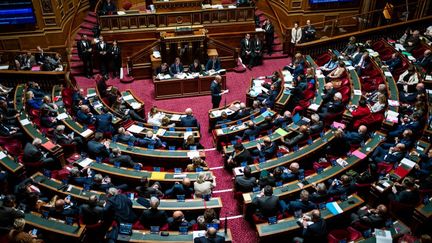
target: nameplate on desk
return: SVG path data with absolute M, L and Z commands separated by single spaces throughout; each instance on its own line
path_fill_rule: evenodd
M 174 174 L 173 177 L 175 179 L 179 179 L 186 178 L 187 175 L 185 174 Z
M 361 90 L 354 90 L 354 95 L 356 95 L 361 96 L 362 94 Z
M 388 104 L 391 106 L 398 107 L 400 105 L 399 102 L 400 101 L 394 100 L 388 100 Z
M 86 97 L 89 98 L 96 96 L 96 93 L 94 92 L 90 93 L 88 93 Z
M 196 157 L 200 157 L 200 155 L 199 151 L 189 151 L 188 153 L 187 151 L 187 156 L 191 159 L 195 158 Z
M 90 136 L 93 132 L 92 130 L 88 129 L 86 130 L 80 134 L 81 136 L 86 137 Z
M 137 134 L 142 132 L 144 129 L 143 127 L 142 127 L 134 124 L 130 126 L 127 130 L 133 133 L 137 133 Z
M 234 175 L 235 176 L 239 176 L 244 174 L 243 172 L 243 168 L 245 167 L 236 167 L 233 169 Z
M 349 66 L 345 69 L 350 70 L 355 70 L 355 68 L 351 66 Z
M 181 116 L 177 114 L 173 114 L 172 116 L 171 114 L 170 120 L 175 121 L 180 121 Z

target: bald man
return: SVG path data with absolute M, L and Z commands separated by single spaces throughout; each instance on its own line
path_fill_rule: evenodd
M 278 147 L 274 142 L 273 143 L 269 137 L 264 137 L 263 142 L 264 143 L 258 143 L 257 145 L 257 149 L 253 151 L 254 156 L 255 155 L 257 155 L 261 158 L 269 159 L 273 158 L 278 149 Z
M 212 227 L 209 227 L 206 232 L 206 235 L 204 236 L 198 237 L 194 239 L 194 243 L 221 243 L 225 242 L 225 237 L 218 235 L 217 236 L 217 232 L 216 228 Z
M 391 147 L 387 150 L 381 147 L 376 148 L 373 153 L 371 157 L 372 160 L 377 163 L 383 162 L 390 163 L 395 163 L 400 162 L 405 155 L 406 149 L 405 144 L 401 143 L 396 144 L 396 146 L 392 147 Z
M 169 230 L 176 231 L 180 230 L 179 229 L 179 227 L 188 227 L 188 229 L 190 229 L 192 225 L 196 223 L 196 221 L 194 220 L 188 221 L 186 220 L 182 211 L 174 211 L 172 217 L 168 218 Z
M 358 128 L 357 132 L 344 132 L 343 137 L 344 140 L 351 145 L 358 145 L 365 141 L 367 138 L 367 127 L 363 125 L 362 125 Z
M 151 197 L 150 200 L 150 208 L 146 210 L 145 209 L 139 219 L 140 223 L 145 227 L 150 228 L 150 226 L 157 226 L 161 227 L 167 223 L 168 218 L 166 212 L 163 210 L 159 210 L 158 207 L 160 203 L 160 200 L 156 197 Z
M 320 242 L 327 237 L 327 232 L 326 223 L 324 219 L 322 218 L 319 210 L 316 209 L 311 212 L 310 216 L 310 220 L 304 218 L 302 223 L 303 229 L 302 234 L 305 241 L 306 242 Z M 312 224 L 309 223 L 312 222 Z
M 212 108 L 214 109 L 219 107 L 221 100 L 222 95 L 228 93 L 228 90 L 222 90 L 221 83 L 222 85 L 222 78 L 220 75 L 216 75 L 214 80 L 211 84 L 210 88 L 212 100 Z
M 188 108 L 185 110 L 186 116 L 182 117 L 180 121 L 180 127 L 199 127 L 197 119 L 193 116 L 193 112 L 191 108 Z
M 299 129 L 297 135 L 291 139 L 285 140 L 285 138 L 281 136 L 281 140 L 286 146 L 290 147 L 298 145 L 298 143 L 307 140 L 309 137 L 309 129 L 306 125 L 302 125 Z
M 142 140 L 142 145 L 146 147 L 153 146 L 153 148 L 159 148 L 164 146 L 164 145 L 158 137 L 154 135 L 154 133 L 150 130 L 148 131 L 147 131 L 146 135 Z

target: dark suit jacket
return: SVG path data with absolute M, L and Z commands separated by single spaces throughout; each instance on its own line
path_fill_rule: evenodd
M 199 73 L 203 70 L 202 69 L 201 65 L 198 65 L 198 67 L 195 67 L 193 63 L 191 64 L 190 64 L 188 72 L 195 73 Z
M 255 177 L 249 177 L 241 176 L 237 176 L 235 180 L 235 187 L 236 191 L 245 192 L 250 192 L 254 189 L 253 188 L 257 186 L 256 179 Z
M 129 155 L 123 155 L 123 154 L 119 156 L 114 156 L 114 154 L 110 154 L 109 158 L 109 162 L 112 164 L 114 164 L 116 162 L 121 162 L 119 163 L 123 166 L 133 167 L 135 164 L 135 163 Z
M 96 50 L 99 55 L 101 54 L 99 53 L 103 51 L 107 53 L 105 55 L 101 55 L 101 57 L 103 57 L 107 55 L 110 48 L 109 48 L 107 43 L 105 42 L 104 41 L 104 45 L 102 48 L 101 42 L 98 42 L 96 45 Z
M 195 117 L 191 115 L 187 115 L 187 116 L 181 118 L 180 122 L 180 126 L 183 127 L 198 127 L 198 123 L 196 118 Z
M 259 39 L 258 38 L 258 42 L 256 38 L 252 39 L 252 46 L 253 54 L 256 55 L 260 55 L 262 54 L 263 44 L 261 40 Z M 258 51 L 259 53 L 259 54 L 254 52 Z
M 96 132 L 103 132 L 101 133 L 108 132 L 112 132 L 114 131 L 112 123 L 113 118 L 111 114 L 107 113 L 99 115 L 96 116 L 96 124 L 95 122 L 96 128 Z
M 252 202 L 253 204 L 260 212 L 265 218 L 276 216 L 279 210 L 279 199 L 277 196 L 274 195 L 270 196 L 255 197 Z
M 25 162 L 38 162 L 42 160 L 43 159 L 43 155 L 40 149 L 30 143 L 27 143 L 25 146 L 24 151 L 23 158 Z
M 242 39 L 240 43 L 241 45 L 241 56 L 246 56 L 246 51 L 251 51 L 252 49 L 252 43 L 251 39 L 249 39 L 247 45 L 246 43 L 246 39 L 244 39 L 246 38 Z
M 333 88 L 334 89 L 328 90 L 330 91 L 325 91 L 325 93 L 322 97 L 323 102 L 321 103 L 326 103 L 332 100 L 335 93 L 337 93 L 337 90 Z
M 320 219 L 320 220 L 309 226 L 303 229 L 303 236 L 305 241 L 303 242 L 327 242 L 327 235 L 326 223 L 324 219 Z
M 233 159 L 236 164 L 236 165 L 240 165 L 243 162 L 247 162 L 247 164 L 251 164 L 253 163 L 253 159 L 250 152 L 246 149 L 244 149 L 241 153 L 236 156 L 234 156 L 235 154 L 235 152 L 232 153 Z
M 194 239 L 194 243 L 223 243 L 225 242 L 225 238 L 221 236 L 217 235 L 216 236 L 215 238 L 208 238 L 205 236 L 198 237 Z
M 258 136 L 260 132 L 260 128 L 257 126 L 252 127 L 254 128 L 249 128 L 244 131 L 242 138 L 243 142 L 245 140 L 249 140 L 251 135 L 252 136 L 258 137 Z
M 132 208 L 132 203 L 129 198 L 125 195 L 124 194 L 120 194 L 109 198 L 106 202 L 106 204 L 104 208 L 104 212 L 106 212 L 114 217 L 114 219 L 120 222 L 121 223 L 134 223 L 136 219 L 136 216 Z
M 21 211 L 14 208 L 7 207 L 3 206 L 0 206 L 0 227 L 12 227 L 15 219 L 20 218 L 24 218 L 24 212 Z
M 178 73 L 182 73 L 184 72 L 184 68 L 182 64 L 180 62 L 179 66 L 178 64 L 179 72 L 177 72 L 176 65 L 177 64 L 172 64 L 170 67 L 170 71 L 171 75 L 177 74 Z
M 166 224 L 167 222 L 167 215 L 165 211 L 156 209 L 147 209 L 149 210 L 144 210 L 139 220 L 142 225 L 148 228 L 150 228 L 150 226 L 162 226 Z
M 109 152 L 109 151 L 104 145 L 99 142 L 92 140 L 93 141 L 89 141 L 87 145 L 88 147 L 88 151 L 91 158 L 101 157 L 104 158 L 108 157 L 110 153 Z
M 87 51 L 92 48 L 90 41 L 86 40 L 81 40 L 77 42 L 77 46 L 78 54 L 81 59 L 89 57 L 91 54 L 92 53 Z
M 309 136 L 309 134 L 307 133 L 299 133 L 299 134 L 292 138 L 292 139 L 285 141 L 285 143 L 284 144 L 289 147 L 293 146 L 298 145 L 298 143 L 302 141 L 307 139 Z
M 214 69 L 215 71 L 219 71 L 221 68 L 220 60 L 218 57 L 214 63 L 212 59 L 209 59 L 206 64 L 206 71 L 213 69 L 213 65 L 214 65 Z
M 103 219 L 103 208 L 99 206 L 91 206 L 87 204 L 83 204 L 80 208 L 80 216 L 82 219 L 84 224 L 89 225 L 98 223 L 98 221 Z
M 212 99 L 212 103 L 219 103 L 221 99 L 221 92 L 222 94 L 221 88 L 221 84 L 220 86 L 217 82 L 213 81 L 211 84 L 210 88 L 211 92 Z
M 82 112 L 80 109 L 77 113 L 76 118 L 78 122 L 84 125 L 89 125 L 93 123 L 94 121 L 92 114 Z

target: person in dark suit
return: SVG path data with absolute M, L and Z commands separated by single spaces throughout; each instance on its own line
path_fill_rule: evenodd
M 314 209 L 316 209 L 316 204 L 310 201 L 309 198 L 309 192 L 303 189 L 300 193 L 300 197 L 299 199 L 294 201 L 290 201 L 287 203 L 283 200 L 280 201 L 282 212 L 289 212 L 292 214 L 296 211 L 308 212 Z
M 283 123 L 284 124 L 286 125 L 291 123 L 292 121 L 292 115 L 290 111 L 285 111 L 283 114 L 283 115 L 278 114 L 274 120 L 273 122 L 273 126 L 278 127 L 282 127 Z
M 292 147 L 298 145 L 298 143 L 304 141 L 309 138 L 309 130 L 307 126 L 305 125 L 301 125 L 296 136 L 291 139 L 287 140 L 286 141 L 284 137 L 281 137 L 281 139 L 282 143 L 288 147 Z
M 13 223 L 15 219 L 20 218 L 24 218 L 25 215 L 23 211 L 21 210 L 16 209 L 16 199 L 14 195 L 6 195 L 3 200 L 3 203 L 0 207 L 0 227 L 9 228 L 13 226 Z M 2 235 L 3 230 L 0 230 L 0 235 Z
M 258 64 L 262 63 L 262 59 L 263 53 L 262 54 L 263 48 L 263 44 L 261 40 L 258 36 L 259 35 L 255 35 L 254 39 L 252 41 L 252 49 L 251 47 L 252 52 L 251 55 L 252 59 L 249 65 L 250 67 L 251 68 L 258 65 Z
M 240 109 L 238 110 L 233 118 L 233 120 L 238 120 L 248 116 L 251 114 L 251 109 L 247 107 L 245 103 L 241 102 L 240 105 Z
M 274 28 L 270 20 L 268 19 L 266 19 L 263 24 L 262 29 L 264 29 L 265 33 L 265 37 L 266 47 L 268 55 L 271 55 L 273 51 L 274 33 Z
M 147 228 L 150 228 L 150 226 L 159 226 L 161 227 L 167 223 L 167 219 L 168 219 L 166 212 L 163 210 L 159 210 L 158 207 L 160 203 L 160 200 L 156 197 L 151 197 L 150 200 L 150 209 L 144 210 L 142 214 L 139 219 L 141 225 Z
M 110 15 L 114 13 L 117 9 L 115 5 L 110 1 L 112 0 L 105 0 L 102 6 L 100 13 L 102 15 Z
M 213 227 L 209 227 L 206 232 L 206 235 L 204 236 L 198 237 L 194 239 L 194 243 L 224 243 L 225 241 L 225 237 L 217 235 L 217 230 Z
M 232 120 L 228 118 L 228 114 L 224 111 L 222 111 L 220 116 L 216 122 L 216 125 L 220 125 L 228 123 L 232 121 Z
M 413 153 L 416 154 L 421 158 L 419 159 L 421 159 L 419 163 L 414 166 L 416 175 L 418 176 L 418 178 L 422 179 L 432 174 L 432 149 L 429 149 L 427 153 L 428 154 L 421 153 L 423 154 L 419 154 L 416 152 Z
M 96 53 L 97 51 L 100 67 L 100 71 L 103 76 L 107 79 L 108 79 L 108 72 L 109 62 L 108 53 L 109 49 L 110 49 L 105 41 L 104 42 L 103 36 L 99 36 L 99 41 L 96 45 Z
M 428 49 L 424 51 L 423 57 L 419 58 L 416 63 L 417 64 L 423 68 L 425 69 L 427 74 L 430 74 L 432 70 L 432 51 Z
M 308 20 L 306 21 L 306 25 L 303 29 L 304 34 L 303 32 L 304 41 L 306 42 L 311 41 L 315 39 L 316 31 L 315 27 L 312 25 L 310 20 Z
M 189 67 L 188 72 L 191 73 L 201 73 L 203 71 L 201 65 L 201 64 L 198 59 L 194 59 L 194 61 Z
M 180 121 L 180 127 L 199 127 L 198 121 L 197 120 L 193 115 L 192 109 L 190 108 L 188 108 L 185 110 L 186 116 L 182 117 Z
M 359 209 L 356 213 L 352 213 L 350 217 L 351 217 L 351 224 L 355 227 L 356 224 L 360 224 L 369 228 L 381 228 L 385 227 L 385 225 L 387 217 L 387 208 L 384 204 L 379 204 L 375 209 L 371 208 L 368 209 L 366 206 Z
M 247 126 L 248 128 L 244 131 L 242 136 L 241 139 L 243 141 L 250 140 L 252 136 L 253 137 L 257 137 L 260 133 L 260 127 L 256 126 L 254 122 L 250 120 L 249 122 L 248 120 Z
M 177 57 L 176 56 L 175 61 L 170 67 L 170 74 L 173 76 L 177 74 L 183 73 L 184 72 L 184 68 L 182 63 L 181 62 L 179 57 Z
M 218 57 L 219 56 L 214 55 L 216 56 L 213 56 L 207 61 L 205 69 L 206 71 L 213 70 L 217 72 L 218 71 L 221 69 L 221 65 L 220 60 Z
M 84 73 L 88 79 L 89 78 L 93 75 L 92 55 L 92 47 L 90 42 L 88 39 L 87 35 L 83 34 L 80 41 L 78 41 L 77 46 L 79 58 L 80 58 L 84 65 Z
M 262 104 L 263 104 L 270 108 L 273 108 L 277 97 L 279 93 L 279 92 L 274 84 L 273 83 L 270 87 L 270 89 L 268 92 L 268 94 L 263 94 L 257 97 L 258 100 L 262 102 Z
M 270 185 L 266 185 L 263 189 L 259 195 L 255 197 L 252 201 L 252 203 L 258 211 L 257 215 L 262 218 L 266 219 L 270 217 L 277 216 L 277 215 L 279 211 L 279 200 L 278 196 L 273 195 L 273 189 Z
M 96 132 L 93 140 L 89 141 L 87 145 L 89 156 L 90 157 L 94 159 L 97 157 L 107 158 L 110 155 L 109 150 L 109 142 L 107 141 L 103 141 L 103 134 L 99 132 Z
M 252 44 L 250 38 L 250 34 L 246 34 L 244 39 L 241 40 L 240 44 L 241 48 L 241 52 L 240 53 L 243 63 L 247 65 L 248 65 L 249 70 L 251 68 L 252 54 Z
M 66 135 L 64 132 L 65 130 L 65 126 L 63 125 L 59 125 L 55 128 L 53 136 L 54 134 L 54 136 L 53 140 L 58 144 L 63 145 L 72 144 L 77 145 L 80 147 L 82 147 L 84 143 L 81 136 L 74 136 L 73 139 L 70 135 Z
M 113 40 L 111 48 L 109 49 L 109 53 L 111 56 L 113 63 L 113 78 L 120 77 L 120 70 L 122 67 L 122 63 L 121 50 L 118 44 L 117 40 Z
M 342 94 L 338 92 L 333 96 L 333 101 L 331 101 L 327 103 L 322 107 L 321 106 L 321 111 L 319 114 L 319 116 L 323 119 L 324 119 L 333 114 L 335 114 L 343 111 Z
M 235 177 L 235 190 L 241 192 L 250 192 L 254 189 L 253 188 L 257 186 L 256 178 L 252 176 L 251 169 L 249 166 L 245 166 L 243 169 L 243 175 Z
M 163 144 L 159 137 L 155 136 L 152 130 L 150 130 L 146 132 L 146 136 L 142 139 L 140 139 L 142 146 L 146 147 L 153 146 L 153 148 L 156 148 L 165 147 L 165 146 L 164 142 Z
M 4 115 L 1 112 L 0 115 L 0 136 L 10 138 L 22 139 L 24 138 L 22 132 L 20 132 L 18 127 L 12 126 L 3 121 L 5 121 Z
M 342 175 L 340 178 L 340 180 L 336 179 L 333 180 L 328 190 L 328 195 L 333 196 L 349 195 L 350 194 L 355 190 L 355 186 L 354 185 L 351 177 L 347 175 Z
M 52 167 L 55 162 L 54 158 L 48 157 L 41 151 L 42 143 L 41 139 L 37 138 L 35 138 L 32 143 L 27 143 L 24 148 L 24 150 L 23 159 L 25 163 L 36 163 L 40 162 L 44 167 L 49 166 L 47 167 Z
M 325 84 L 323 92 L 324 92 L 324 95 L 322 97 L 322 103 L 324 104 L 330 102 L 333 98 L 335 93 L 337 93 L 337 90 L 334 88 L 332 83 L 330 82 Z
M 95 126 L 96 128 L 96 132 L 106 133 L 111 132 L 111 133 L 114 132 L 114 129 L 112 121 L 113 121 L 113 117 L 112 114 L 108 113 L 107 109 L 103 107 L 101 110 L 102 110 L 102 113 L 101 114 L 96 116 Z
M 169 198 L 175 198 L 179 195 L 185 195 L 185 198 L 189 198 L 194 194 L 194 190 L 192 186 L 191 182 L 189 178 L 184 178 L 182 181 L 182 183 L 177 182 L 169 189 L 165 191 L 165 195 Z
M 402 182 L 402 183 L 397 182 L 396 181 L 392 187 L 392 191 L 393 192 L 388 195 L 389 200 L 408 205 L 414 206 L 418 204 L 420 200 L 420 193 L 414 181 L 411 177 L 406 177 Z
M 86 105 L 81 105 L 81 107 L 78 111 L 76 115 L 76 120 L 81 124 L 87 126 L 95 123 L 95 119 L 93 115 L 90 110 L 90 108 Z
M 386 149 L 382 147 L 381 146 L 375 149 L 371 157 L 372 161 L 376 163 L 384 162 L 393 164 L 399 162 L 405 155 L 405 148 L 406 150 L 405 144 L 399 143 L 396 146 Z
M 91 195 L 87 203 L 81 205 L 79 209 L 79 214 L 81 219 L 84 224 L 89 225 L 96 224 L 102 221 L 103 219 L 103 208 L 98 205 L 99 201 L 97 196 L 95 195 Z
M 327 231 L 325 219 L 321 218 L 320 210 L 316 209 L 311 212 L 310 220 L 307 220 L 305 217 L 302 222 L 303 229 L 302 234 L 305 243 L 318 242 L 326 242 L 327 236 Z M 309 222 L 313 222 L 313 223 L 309 225 Z
M 214 81 L 212 82 L 210 87 L 212 100 L 212 109 L 218 108 L 220 104 L 222 95 L 228 93 L 228 90 L 222 90 L 221 88 L 222 78 L 220 75 L 216 75 Z
M 135 163 L 129 155 L 125 155 L 121 154 L 121 150 L 118 148 L 113 148 L 109 156 L 109 163 L 114 164 L 115 162 L 119 162 L 121 166 L 126 166 L 132 168 L 137 164 L 141 164 L 140 165 L 142 168 L 142 164 L 138 163 Z
M 160 67 L 157 68 L 155 74 L 156 76 L 160 74 L 163 75 L 168 75 L 166 74 L 170 75 L 170 71 L 167 63 L 162 63 Z
M 398 53 L 399 52 L 394 52 L 396 53 L 393 53 L 390 59 L 386 61 L 384 61 L 384 64 L 387 65 L 390 71 L 391 72 L 392 72 L 402 64 L 402 61 Z
M 257 149 L 253 151 L 253 154 L 257 155 L 261 158 L 269 159 L 273 158 L 276 153 L 278 149 L 278 147 L 274 141 L 273 143 L 269 137 L 265 137 L 262 144 L 260 143 L 257 144 Z
M 108 189 L 108 195 L 109 197 L 106 202 L 104 208 L 104 215 L 115 220 L 118 223 L 134 223 L 137 218 L 133 210 L 132 205 L 132 201 L 124 194 L 119 193 L 118 189 L 112 187 Z
M 348 144 L 353 145 L 358 145 L 365 141 L 367 138 L 367 127 L 363 125 L 362 125 L 357 129 L 359 130 L 351 132 L 349 131 L 344 132 L 339 128 L 340 131 L 343 132 L 342 139 L 346 141 Z
M 251 164 L 253 163 L 253 159 L 250 153 L 241 143 L 238 143 L 233 146 L 234 147 L 234 151 L 228 158 L 225 165 L 227 168 L 231 168 L 235 167 L 240 166 L 241 163 L 246 162 L 247 164 Z
M 180 230 L 179 229 L 179 227 L 184 227 L 191 228 L 193 224 L 197 223 L 196 222 L 195 220 L 187 221 L 182 211 L 174 211 L 172 217 L 168 218 L 169 230 L 176 231 Z
M 393 138 L 401 135 L 405 130 L 409 129 L 413 131 L 419 131 L 417 130 L 421 129 L 421 121 L 420 123 L 421 116 L 418 112 L 414 112 L 411 116 L 411 120 L 409 117 L 405 116 L 400 120 L 402 120 L 398 126 L 392 131 L 388 133 L 388 137 Z

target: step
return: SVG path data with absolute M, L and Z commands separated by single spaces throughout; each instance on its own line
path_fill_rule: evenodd
M 93 37 L 94 33 L 92 31 L 85 29 L 80 29 L 78 33 L 78 35 L 82 36 L 80 35 L 85 34 L 90 37 Z
M 97 18 L 89 16 L 88 16 L 84 18 L 84 22 L 87 22 L 97 24 Z
M 283 49 L 282 45 L 276 45 L 278 46 L 273 46 L 272 50 L 275 52 L 280 51 L 284 50 Z
M 79 26 L 83 29 L 87 29 L 91 30 L 95 27 L 93 26 L 97 26 L 95 24 L 86 22 L 84 22 Z
M 97 16 L 95 12 L 93 11 L 89 11 L 88 14 L 88 16 L 91 16 L 96 18 Z
M 71 62 L 74 62 L 81 61 L 78 55 L 72 55 L 71 60 Z
M 263 58 L 264 60 L 273 59 L 277 59 L 288 58 L 289 56 L 288 54 L 284 54 L 280 51 L 281 52 L 273 52 L 271 56 L 266 53 L 264 53 Z

